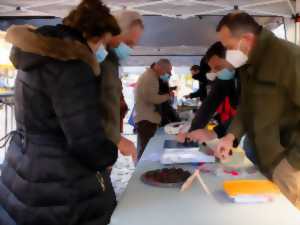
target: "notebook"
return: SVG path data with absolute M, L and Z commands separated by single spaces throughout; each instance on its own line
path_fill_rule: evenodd
M 216 158 L 212 155 L 207 155 L 204 148 L 203 150 L 199 144 L 194 142 L 184 143 L 178 143 L 177 141 L 173 140 L 166 140 L 164 144 L 164 152 L 161 157 L 160 162 L 163 164 L 170 164 L 191 163 L 214 163 Z
M 195 142 L 190 142 L 180 143 L 175 140 L 166 140 L 164 143 L 164 149 L 182 149 L 193 148 L 198 150 L 200 146 L 199 143 Z
M 235 202 L 240 203 L 260 203 L 272 201 L 274 197 L 280 193 L 279 189 L 275 184 L 270 181 L 266 180 L 234 180 L 232 181 L 225 181 L 224 184 L 224 190 L 227 195 Z

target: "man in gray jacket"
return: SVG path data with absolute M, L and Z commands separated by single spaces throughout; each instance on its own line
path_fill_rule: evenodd
M 141 157 L 147 144 L 153 135 L 154 135 L 157 128 L 161 121 L 161 117 L 159 113 L 156 109 L 156 105 L 160 104 L 167 101 L 171 98 L 171 94 L 159 95 L 159 77 L 170 76 L 172 68 L 171 62 L 167 59 L 160 59 L 153 67 L 146 70 L 142 76 L 138 79 L 135 95 L 135 108 L 136 112 L 135 121 L 137 125 L 138 143 L 139 143 L 138 150 L 138 160 Z
M 133 11 L 123 10 L 118 12 L 114 15 L 121 29 L 121 34 L 113 37 L 108 45 L 108 55 L 105 60 L 101 65 L 101 74 L 100 78 L 101 92 L 101 104 L 103 108 L 103 115 L 102 122 L 105 132 L 109 139 L 113 141 L 117 145 L 120 152 L 124 155 L 131 155 L 134 160 L 136 160 L 136 149 L 133 142 L 121 135 L 120 125 L 123 121 L 120 117 L 121 111 L 121 107 L 120 103 L 122 94 L 122 83 L 119 77 L 119 71 L 120 61 L 126 60 L 132 52 L 132 48 L 137 45 L 144 31 L 143 18 L 139 13 Z

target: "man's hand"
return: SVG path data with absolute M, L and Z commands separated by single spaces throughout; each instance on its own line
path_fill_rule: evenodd
M 166 101 L 168 101 L 172 99 L 172 97 L 170 93 L 169 94 L 165 94 L 162 96 L 166 96 Z
M 187 134 L 187 136 L 190 140 L 200 142 L 206 142 L 217 138 L 217 134 L 213 131 L 210 131 L 206 129 L 200 129 L 193 131 Z
M 176 94 L 172 91 L 170 91 L 169 94 L 172 99 L 175 95 Z
M 132 156 L 133 161 L 135 162 L 137 159 L 137 151 L 135 146 L 133 142 L 129 140 L 124 137 L 121 137 L 120 143 L 119 143 L 118 147 L 121 153 L 122 154 L 126 156 Z
M 187 133 L 183 133 L 181 132 L 176 136 L 176 140 L 180 143 L 184 143 L 187 137 Z
M 191 98 L 190 97 L 190 93 L 189 95 L 184 95 L 183 97 L 187 99 Z
M 233 143 L 235 139 L 234 135 L 232 134 L 228 134 L 222 138 L 219 143 L 215 152 L 215 156 L 221 160 L 222 161 L 227 161 L 230 157 L 232 154 Z

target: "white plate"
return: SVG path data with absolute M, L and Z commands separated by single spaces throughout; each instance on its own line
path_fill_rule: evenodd
M 184 122 L 177 122 L 168 124 L 164 127 L 165 133 L 166 133 L 170 135 L 176 135 L 181 132 L 186 132 L 188 131 L 190 127 L 190 123 Z

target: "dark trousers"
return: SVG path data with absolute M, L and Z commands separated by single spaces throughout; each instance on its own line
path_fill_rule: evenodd
M 247 135 L 246 135 L 244 140 L 243 147 L 248 158 L 254 165 L 257 165 L 257 160 L 252 144 L 249 139 Z
M 157 129 L 158 125 L 150 122 L 148 121 L 141 121 L 137 123 L 137 127 L 138 145 L 138 160 L 140 159 L 149 141 L 154 135 Z

